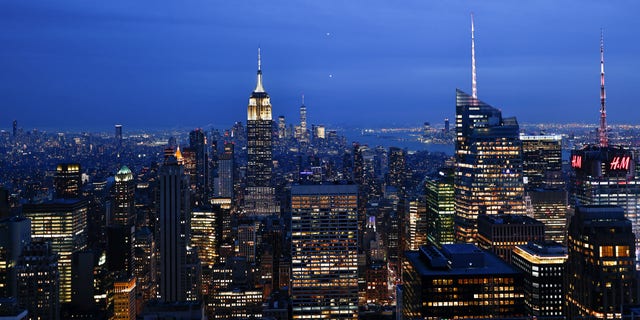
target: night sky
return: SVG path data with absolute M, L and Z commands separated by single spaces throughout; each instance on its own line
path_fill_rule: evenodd
M 246 122 L 246 105 L 255 84 L 257 46 L 262 48 L 264 84 L 271 97 L 274 116 L 285 115 L 288 123 L 297 122 L 301 93 L 305 95 L 309 122 L 314 124 L 363 126 L 441 124 L 445 117 L 454 118 L 456 87 L 471 92 L 470 43 L 470 11 L 475 15 L 479 99 L 502 109 L 505 116 L 516 116 L 521 123 L 546 122 L 597 122 L 599 113 L 599 54 L 600 28 L 604 28 L 609 123 L 640 123 L 636 96 L 640 82 L 640 1 L 545 0 L 541 1 L 436 1 L 418 0 L 396 1 L 305 1 L 221 1 L 201 0 L 179 1 L 0 1 L 0 129 L 9 129 L 14 118 L 22 127 L 55 130 L 110 130 L 117 122 L 132 130 L 140 128 L 229 127 L 236 121 Z

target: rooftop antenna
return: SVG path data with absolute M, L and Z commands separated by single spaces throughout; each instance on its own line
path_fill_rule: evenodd
M 258 47 L 258 71 L 261 71 L 261 49 L 262 48 Z
M 604 51 L 603 30 L 601 29 L 600 49 L 601 63 L 600 61 L 601 71 L 600 78 L 601 78 L 600 101 L 600 116 L 599 139 L 599 143 L 600 147 L 607 147 L 608 145 L 607 127 L 606 120 L 606 99 L 605 86 L 604 63 Z
M 477 100 L 477 88 L 476 71 L 475 50 L 474 26 L 474 20 L 473 11 L 471 14 L 471 40 L 472 62 L 472 97 Z

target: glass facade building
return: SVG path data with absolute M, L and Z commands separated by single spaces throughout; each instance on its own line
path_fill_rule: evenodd
M 478 214 L 524 214 L 524 194 L 522 156 L 522 143 L 519 137 L 519 126 L 515 118 L 503 118 L 500 110 L 489 105 L 457 89 L 456 94 L 456 118 L 455 175 L 454 179 L 455 205 L 456 240 L 460 242 L 476 242 Z

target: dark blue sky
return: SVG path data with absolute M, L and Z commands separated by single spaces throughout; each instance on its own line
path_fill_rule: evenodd
M 425 121 L 436 123 L 454 115 L 455 87 L 470 91 L 470 11 L 475 12 L 479 99 L 502 109 L 505 116 L 517 116 L 520 122 L 597 122 L 599 106 L 599 28 L 604 27 L 609 122 L 615 123 L 640 123 L 635 94 L 640 83 L 639 2 L 578 0 L 506 1 L 336 1 L 299 0 L 295 1 L 220 1 L 202 0 L 180 1 L 0 1 L 0 128 L 8 129 L 13 118 L 26 128 L 110 130 L 115 123 L 122 123 L 126 128 L 229 127 L 235 121 L 246 121 L 246 104 L 255 83 L 257 45 L 262 46 L 265 89 L 271 94 L 274 116 L 285 115 L 288 122 L 298 122 L 300 95 L 304 92 L 310 123 L 368 125 L 417 125 Z

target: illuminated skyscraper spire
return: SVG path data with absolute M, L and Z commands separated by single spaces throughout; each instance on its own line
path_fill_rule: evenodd
M 266 92 L 265 91 L 262 84 L 262 80 L 261 61 L 261 51 L 259 46 L 258 48 L 258 62 L 257 81 L 256 87 L 254 91 L 254 92 L 258 92 L 258 93 L 262 92 Z
M 471 13 L 471 37 L 472 43 L 471 41 L 472 61 L 472 97 L 477 100 L 477 88 L 476 71 L 475 50 L 474 28 L 474 20 L 473 13 Z
M 599 145 L 602 147 L 607 147 L 608 145 L 607 127 L 606 120 L 606 106 L 605 102 L 606 98 L 605 87 L 604 64 L 604 50 L 603 31 L 601 30 L 600 52 L 601 54 L 601 81 L 600 100 L 601 104 L 600 109 L 600 116 L 599 139 Z

